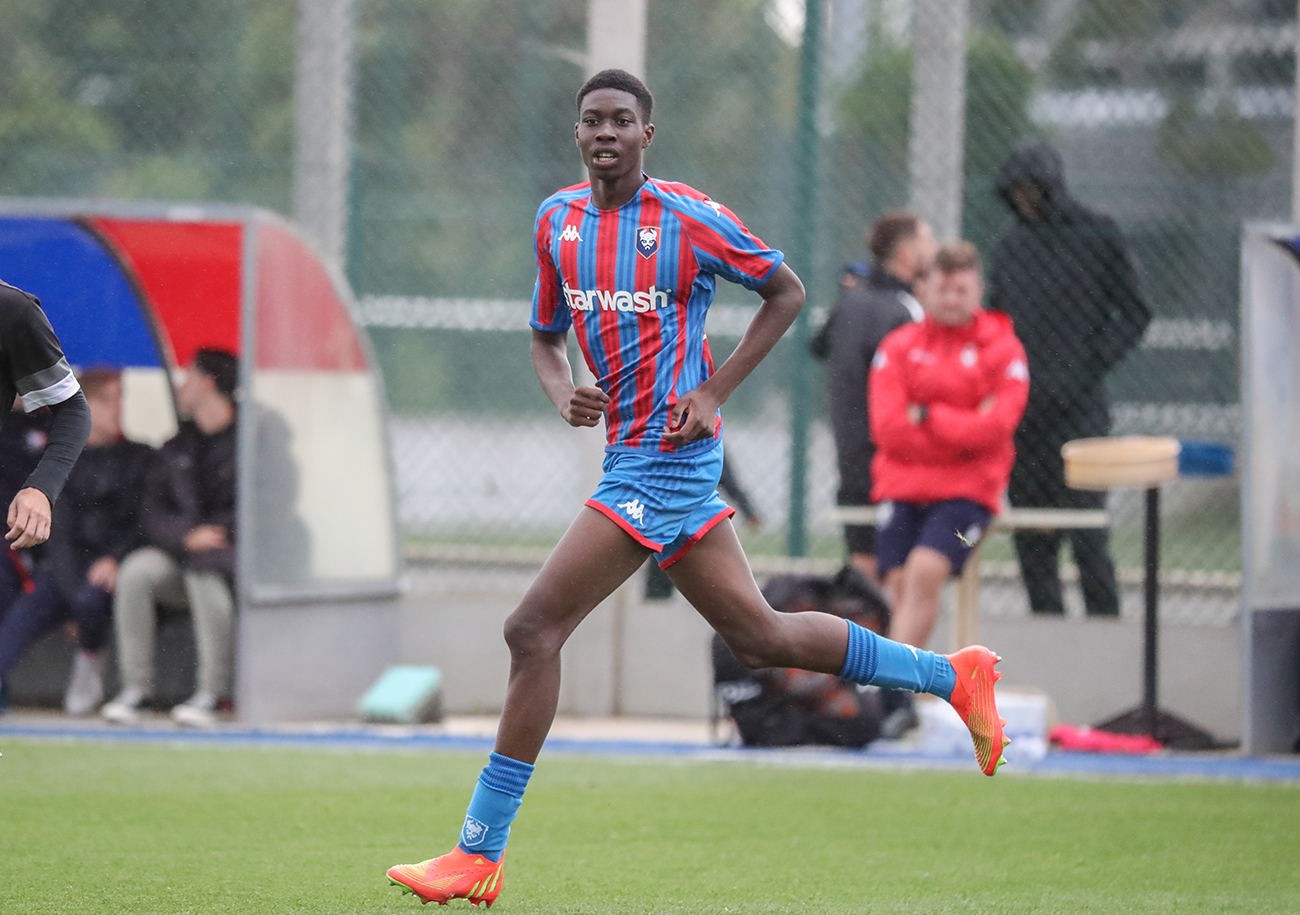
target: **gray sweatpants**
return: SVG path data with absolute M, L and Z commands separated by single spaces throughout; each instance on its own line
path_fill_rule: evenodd
M 226 580 L 220 573 L 187 571 L 168 553 L 153 547 L 144 547 L 129 554 L 121 563 L 114 600 L 114 620 L 119 664 L 123 686 L 149 695 L 152 690 L 155 650 L 156 604 L 172 609 L 190 609 L 196 640 L 198 667 L 197 691 L 220 697 L 228 695 L 232 663 L 233 622 L 234 610 L 232 595 Z

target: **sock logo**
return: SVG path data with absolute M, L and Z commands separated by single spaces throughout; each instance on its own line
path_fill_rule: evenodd
M 484 841 L 489 831 L 488 826 L 472 816 L 467 815 L 462 831 L 461 838 L 462 844 L 469 848 L 479 845 Z

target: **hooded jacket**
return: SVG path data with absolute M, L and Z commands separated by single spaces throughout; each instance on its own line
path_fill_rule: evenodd
M 881 343 L 872 366 L 869 390 L 871 429 L 877 450 L 872 465 L 874 501 L 894 500 L 926 504 L 962 498 L 976 502 L 998 514 L 1015 457 L 1013 434 L 1024 411 L 1030 385 L 1024 351 L 1006 315 L 980 309 L 969 324 L 957 327 L 940 324 L 931 319 L 897 328 Z M 908 416 L 908 404 L 924 405 L 928 411 L 923 421 L 915 425 Z
M 996 176 L 996 190 L 1016 215 L 1016 223 L 999 238 L 990 262 L 986 307 L 1009 314 L 1027 354 L 1029 371 L 1034 382 L 1027 411 L 1031 414 L 1105 401 L 1104 376 L 1139 342 L 1152 316 L 1139 293 L 1136 275 L 1115 222 L 1076 201 L 1066 190 L 1060 154 L 1046 140 L 1031 138 L 1017 143 Z M 1040 212 L 1030 220 L 1015 212 L 1013 189 L 1022 182 L 1035 184 L 1043 194 Z

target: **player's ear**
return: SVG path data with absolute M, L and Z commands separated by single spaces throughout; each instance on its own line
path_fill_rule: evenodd
M 651 123 L 646 125 L 642 145 L 642 149 L 649 147 L 652 143 L 655 130 L 655 126 Z

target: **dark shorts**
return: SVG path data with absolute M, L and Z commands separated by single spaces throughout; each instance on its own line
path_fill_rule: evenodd
M 917 546 L 925 546 L 944 554 L 952 564 L 952 574 L 960 574 L 967 558 L 987 528 L 992 515 L 986 507 L 964 498 L 933 503 L 880 502 L 876 541 L 878 567 L 882 575 L 890 569 L 903 565 L 912 549 Z

